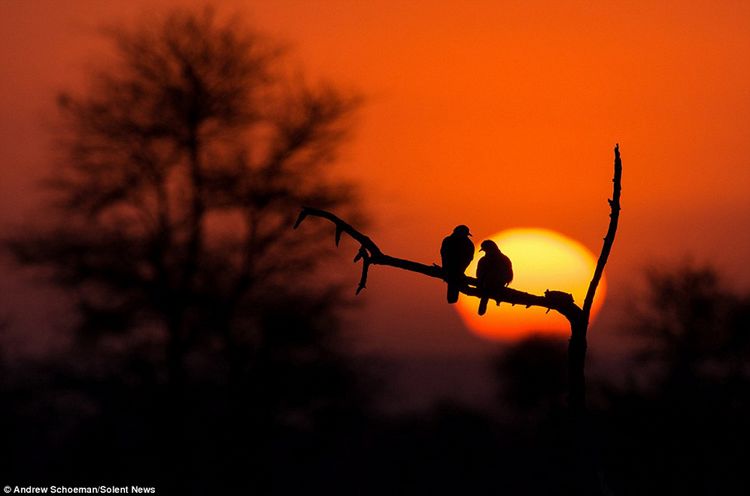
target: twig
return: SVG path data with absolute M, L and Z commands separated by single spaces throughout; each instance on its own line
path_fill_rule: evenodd
M 619 215 L 621 209 L 620 204 L 622 167 L 618 143 L 613 150 L 615 155 L 614 166 L 613 189 L 612 199 L 608 200 L 610 207 L 610 220 L 608 229 L 603 241 L 602 249 L 591 281 L 585 297 L 582 309 L 582 315 L 587 325 L 589 320 L 594 298 L 612 247 L 618 225 Z

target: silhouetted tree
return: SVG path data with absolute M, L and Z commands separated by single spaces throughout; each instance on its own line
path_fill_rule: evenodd
M 517 412 L 526 416 L 537 414 L 548 414 L 553 408 L 562 408 L 567 385 L 565 372 L 567 363 L 565 341 L 537 334 L 506 348 L 494 361 L 494 367 L 499 384 L 499 400 Z
M 619 145 L 615 145 L 614 159 L 613 196 L 608 201 L 610 208 L 610 220 L 601 251 L 584 300 L 580 306 L 575 303 L 571 294 L 555 290 L 547 290 L 543 296 L 523 292 L 507 287 L 487 291 L 479 288 L 477 279 L 465 275 L 458 291 L 470 296 L 494 299 L 497 303 L 504 302 L 523 305 L 527 307 L 537 306 L 557 311 L 567 319 L 571 328 L 571 336 L 568 351 L 569 399 L 570 408 L 575 412 L 583 412 L 585 408 L 585 377 L 584 370 L 590 314 L 596 292 L 613 245 L 619 221 L 622 167 Z M 343 232 L 361 244 L 354 262 L 362 261 L 362 273 L 356 293 L 358 294 L 365 288 L 370 265 L 384 265 L 418 273 L 446 281 L 446 274 L 443 268 L 436 264 L 428 265 L 384 254 L 373 240 L 333 213 L 319 208 L 303 207 L 295 223 L 295 229 L 309 216 L 320 217 L 328 220 L 335 225 L 335 238 L 337 246 Z
M 636 357 L 639 363 L 653 369 L 660 381 L 650 383 L 669 386 L 693 384 L 706 379 L 725 379 L 750 374 L 746 365 L 750 352 L 750 338 L 747 332 L 750 313 L 750 300 L 747 296 L 730 289 L 714 268 L 686 265 L 675 269 L 652 269 L 647 272 L 645 295 L 630 318 L 626 328 L 628 333 L 636 338 L 637 350 Z
M 349 130 L 358 98 L 325 84 L 312 85 L 285 68 L 284 49 L 234 19 L 224 20 L 208 8 L 200 12 L 176 11 L 133 28 L 114 28 L 104 32 L 113 43 L 112 57 L 91 75 L 89 88 L 81 93 L 62 93 L 57 101 L 61 116 L 57 137 L 61 156 L 47 185 L 54 199 L 42 223 L 17 230 L 6 243 L 19 264 L 43 268 L 74 300 L 79 319 L 78 336 L 91 344 L 116 337 L 138 355 L 139 342 L 151 339 L 162 358 L 155 377 L 165 377 L 173 402 L 181 403 L 190 371 L 200 366 L 202 383 L 217 374 L 229 380 L 230 400 L 239 404 L 237 423 L 309 422 L 326 406 L 345 409 L 357 401 L 346 372 L 347 365 L 336 350 L 342 294 L 338 284 L 319 270 L 331 251 L 323 249 L 323 229 L 312 229 L 304 243 L 291 237 L 291 228 L 299 204 L 319 204 L 358 215 L 351 185 L 330 177 L 328 170 Z M 179 431 L 181 422 L 171 419 L 170 424 Z
M 184 355 L 199 340 L 220 337 L 229 349 L 259 341 L 257 308 L 294 292 L 304 293 L 322 254 L 315 234 L 302 247 L 288 235 L 295 205 L 318 202 L 341 209 L 353 206 L 349 187 L 321 177 L 347 130 L 347 120 L 357 101 L 328 86 L 313 88 L 280 72 L 281 52 L 277 46 L 234 21 L 220 22 L 210 9 L 201 13 L 175 12 L 157 22 L 132 30 L 111 30 L 108 34 L 115 44 L 115 61 L 93 75 L 90 90 L 82 95 L 62 94 L 58 103 L 64 119 L 59 138 L 65 155 L 48 184 L 58 200 L 45 229 L 25 230 L 9 244 L 21 263 L 49 267 L 58 284 L 75 289 L 84 333 L 116 332 L 155 322 L 167 331 L 170 381 L 178 385 L 182 380 Z
M 732 289 L 714 268 L 707 266 L 685 265 L 648 270 L 644 290 L 635 292 L 639 297 L 623 329 L 631 337 L 635 337 L 632 366 L 633 379 L 622 385 L 609 385 L 599 417 L 606 442 L 608 472 L 614 488 L 623 494 L 746 494 L 750 488 L 745 467 L 740 460 L 746 460 L 750 454 L 750 429 L 746 420 L 750 414 L 750 349 L 748 337 L 750 302 L 746 293 Z
M 571 331 L 568 349 L 568 404 L 572 420 L 574 458 L 579 461 L 577 480 L 580 484 L 578 492 L 582 494 L 597 494 L 603 491 L 601 476 L 595 473 L 590 453 L 586 420 L 586 398 L 585 363 L 588 330 L 591 310 L 596 292 L 613 245 L 619 221 L 622 167 L 619 145 L 615 145 L 614 153 L 613 195 L 608 201 L 610 208 L 610 219 L 600 254 L 586 294 L 581 305 L 576 304 L 571 294 L 555 290 L 547 290 L 544 295 L 536 295 L 505 287 L 483 288 L 479 286 L 477 278 L 465 276 L 458 289 L 466 295 L 478 297 L 482 300 L 493 299 L 498 303 L 503 302 L 523 305 L 527 307 L 538 306 L 557 311 L 568 320 Z M 377 245 L 373 240 L 333 213 L 321 208 L 303 207 L 295 223 L 295 229 L 309 216 L 325 218 L 334 224 L 336 245 L 344 232 L 359 243 L 360 247 L 354 261 L 362 261 L 362 273 L 356 293 L 360 293 L 366 286 L 369 269 L 371 265 L 384 265 L 422 274 L 454 284 L 453 277 L 437 264 L 428 265 L 387 255 Z

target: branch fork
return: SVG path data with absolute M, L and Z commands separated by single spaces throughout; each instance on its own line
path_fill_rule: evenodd
M 587 349 L 587 334 L 593 301 L 613 244 L 619 220 L 622 168 L 618 144 L 614 149 L 613 195 L 608 200 L 610 210 L 608 231 L 603 239 L 603 245 L 582 306 L 576 305 L 571 294 L 555 290 L 546 290 L 543 296 L 523 292 L 507 287 L 488 295 L 479 292 L 476 278 L 465 276 L 458 291 L 470 296 L 488 297 L 497 303 L 506 302 L 512 305 L 520 304 L 526 307 L 537 306 L 556 311 L 564 316 L 570 324 L 571 334 L 568 346 L 568 400 L 573 429 L 574 453 L 578 461 L 581 480 L 589 480 L 600 486 L 603 480 L 600 470 L 591 460 L 590 435 L 587 430 L 585 360 Z M 322 217 L 335 225 L 335 239 L 337 247 L 344 232 L 361 244 L 354 263 L 362 259 L 362 275 L 355 293 L 359 294 L 365 288 L 370 265 L 386 265 L 422 274 L 445 281 L 443 270 L 438 264 L 428 265 L 387 255 L 368 237 L 330 212 L 308 207 L 303 207 L 294 225 L 295 229 L 309 216 Z
M 570 293 L 548 289 L 542 296 L 520 291 L 507 287 L 487 295 L 479 291 L 475 277 L 466 276 L 459 289 L 461 293 L 476 297 L 488 296 L 498 304 L 504 302 L 523 305 L 527 308 L 534 306 L 546 308 L 548 312 L 554 310 L 563 315 L 571 324 L 574 339 L 585 339 L 593 300 L 612 246 L 618 223 L 620 208 L 621 178 L 622 169 L 618 144 L 614 148 L 615 158 L 612 199 L 608 199 L 610 210 L 609 228 L 603 240 L 604 244 L 582 306 L 578 307 Z M 354 263 L 362 261 L 362 271 L 356 294 L 365 289 L 370 266 L 375 265 L 389 266 L 425 275 L 445 281 L 445 277 L 441 266 L 436 264 L 428 265 L 387 255 L 367 236 L 331 212 L 311 207 L 303 207 L 294 225 L 295 230 L 307 217 L 320 217 L 333 223 L 335 227 L 335 245 L 339 246 L 342 235 L 345 233 L 360 244 L 357 254 L 354 258 Z

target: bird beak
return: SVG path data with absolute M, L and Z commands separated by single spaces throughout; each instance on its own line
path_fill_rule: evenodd
M 480 248 L 479 251 L 482 252 L 486 250 L 484 248 Z
M 467 234 L 469 235 L 467 236 L 472 237 L 472 234 L 470 233 Z

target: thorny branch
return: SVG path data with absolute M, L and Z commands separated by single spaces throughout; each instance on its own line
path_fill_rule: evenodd
M 582 307 L 575 304 L 571 294 L 560 291 L 548 290 L 542 296 L 520 291 L 510 288 L 505 288 L 490 295 L 497 303 L 506 302 L 513 305 L 536 306 L 559 312 L 577 329 L 584 329 L 584 339 L 594 297 L 613 244 L 619 218 L 622 168 L 619 151 L 619 145 L 615 145 L 615 157 L 612 199 L 608 200 L 611 209 L 609 226 L 599 258 Z M 362 261 L 362 273 L 356 292 L 358 294 L 365 289 L 370 266 L 375 265 L 389 266 L 426 275 L 438 279 L 445 280 L 442 268 L 436 264 L 428 265 L 387 255 L 367 236 L 331 212 L 310 207 L 303 207 L 294 225 L 295 230 L 308 216 L 320 217 L 328 220 L 335 225 L 335 241 L 337 247 L 344 232 L 361 245 L 353 262 Z M 466 275 L 459 290 L 466 295 L 480 297 L 476 279 Z
M 370 265 L 378 265 L 389 266 L 426 275 L 437 279 L 446 280 L 442 269 L 438 264 L 428 265 L 387 255 L 368 237 L 335 215 L 327 211 L 308 207 L 303 207 L 294 225 L 295 230 L 308 216 L 320 217 L 328 220 L 334 224 L 336 246 L 344 232 L 361 245 L 354 259 L 354 263 L 362 260 L 362 274 L 356 293 L 359 294 L 366 286 L 368 273 Z M 572 295 L 559 291 L 548 291 L 542 296 L 524 292 L 509 288 L 505 288 L 490 295 L 497 303 L 506 302 L 514 305 L 519 304 L 527 307 L 538 306 L 559 312 L 569 320 L 580 318 L 582 310 L 574 303 Z M 460 288 L 461 292 L 467 295 L 479 297 L 481 293 L 477 288 L 477 279 L 465 275 L 464 281 Z

